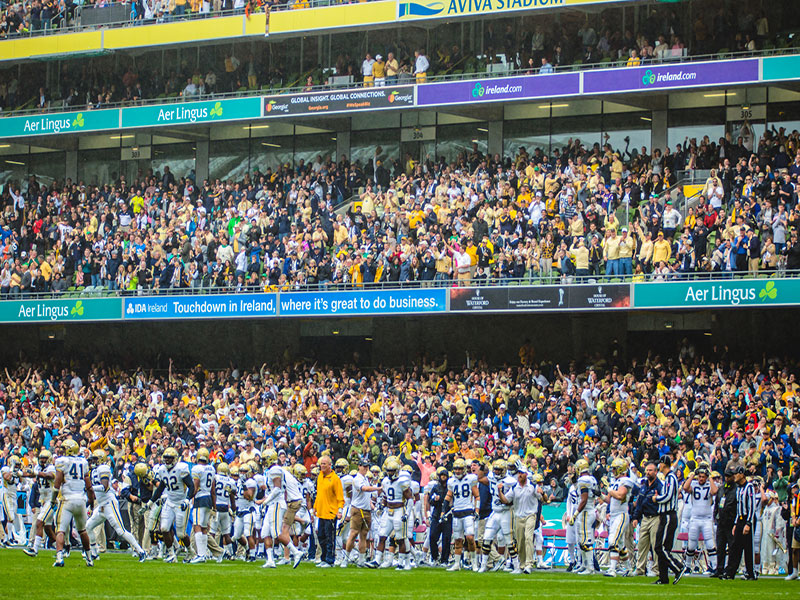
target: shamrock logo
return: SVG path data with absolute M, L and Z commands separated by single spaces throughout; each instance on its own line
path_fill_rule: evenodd
M 648 69 L 645 73 L 642 79 L 643 85 L 647 86 L 655 83 L 656 77 L 652 70 Z
M 772 300 L 776 299 L 777 295 L 777 290 L 774 281 L 768 281 L 763 289 L 760 291 L 759 296 L 762 302 L 764 302 L 768 299 Z
M 481 97 L 484 95 L 485 91 L 484 87 L 479 83 L 476 83 L 475 86 L 472 91 L 472 97 L 475 98 Z
M 72 126 L 77 128 L 79 127 L 83 127 L 85 123 L 84 118 L 82 113 L 77 113 L 76 117 L 72 123 Z
M 223 113 L 223 109 L 221 104 L 218 100 L 210 112 L 211 117 L 222 117 Z
M 70 316 L 82 316 L 84 313 L 84 307 L 81 300 L 78 300 L 71 310 L 70 314 L 72 315 Z

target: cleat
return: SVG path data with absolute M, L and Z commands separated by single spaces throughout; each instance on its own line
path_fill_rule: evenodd
M 481 566 L 477 572 L 480 573 L 486 573 L 488 569 L 487 568 L 486 566 Z
M 295 569 L 298 567 L 302 560 L 304 556 L 302 552 L 299 551 L 294 555 L 292 563 L 292 568 Z
M 329 563 L 322 561 L 318 566 L 318 568 L 332 568 L 332 565 Z
M 36 557 L 38 553 L 31 548 L 29 547 L 24 547 L 23 552 L 27 555 L 31 557 Z
M 520 568 L 516 567 L 518 568 L 514 568 L 510 573 L 515 575 L 522 574 L 523 572 Z
M 615 571 L 611 570 L 608 571 L 602 574 L 605 576 L 608 577 L 617 577 L 617 573 Z
M 206 557 L 202 556 L 196 556 L 190 560 L 188 564 L 196 564 L 205 563 L 206 561 Z
M 673 585 L 677 584 L 681 579 L 687 571 L 687 569 L 685 565 L 681 568 L 681 569 L 676 575 L 673 581 Z
M 380 568 L 380 564 L 378 563 L 374 560 L 367 562 L 365 566 L 370 569 L 376 569 Z
M 53 567 L 64 567 L 64 560 L 62 559 L 58 559 L 54 562 Z
M 141 562 L 145 562 L 147 559 L 147 554 L 143 551 L 139 553 L 138 554 L 138 560 L 141 564 Z
M 454 563 L 451 567 L 447 569 L 447 571 L 452 572 L 461 570 L 461 566 L 457 563 Z

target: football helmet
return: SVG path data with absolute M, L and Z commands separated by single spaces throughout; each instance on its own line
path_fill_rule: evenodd
M 231 466 L 229 470 L 230 476 L 236 478 L 239 476 L 239 467 L 237 466 Z
M 465 472 L 467 467 L 465 459 L 459 458 L 454 461 L 452 469 L 454 473 L 457 477 L 461 477 Z
M 400 465 L 396 459 L 391 459 L 386 462 L 384 469 L 387 475 L 391 479 L 396 479 L 399 473 L 400 469 Z
M 78 456 L 80 449 L 80 445 L 72 439 L 68 439 L 63 442 L 62 447 L 66 456 Z
M 439 467 L 436 472 L 436 474 L 438 478 L 446 477 L 450 476 L 448 470 L 444 467 Z
M 338 473 L 344 473 L 350 466 L 348 461 L 344 457 L 336 460 L 334 467 L 334 470 Z
M 585 459 L 579 459 L 575 464 L 575 469 L 578 474 L 588 473 L 590 469 L 589 462 Z
M 542 483 L 544 479 L 543 475 L 542 474 L 537 472 L 538 473 L 533 474 L 532 479 L 534 483 Z
M 172 447 L 168 447 L 164 452 L 162 456 L 162 461 L 166 466 L 171 466 L 177 463 L 178 459 L 178 453 L 176 449 Z
M 613 474 L 617 476 L 621 476 L 625 474 L 628 470 L 629 466 L 627 460 L 620 457 L 618 457 L 613 460 L 611 465 Z
M 93 459 L 96 464 L 104 464 L 107 462 L 108 458 L 104 450 L 98 449 L 91 454 Z
M 492 468 L 495 476 L 500 477 L 504 476 L 506 472 L 507 468 L 507 464 L 505 460 L 501 459 L 498 459 L 493 462 Z
M 217 465 L 216 470 L 217 474 L 223 475 L 227 475 L 230 474 L 230 468 L 228 464 L 224 462 L 222 462 Z
M 301 481 L 307 476 L 307 470 L 303 464 L 298 463 L 294 466 L 293 473 L 296 478 Z
M 141 481 L 147 481 L 150 477 L 150 470 L 147 464 L 141 462 L 134 465 L 134 475 Z
M 267 467 L 271 466 L 277 462 L 278 458 L 277 452 L 273 449 L 268 449 L 262 453 L 261 461 L 263 465 Z
M 401 472 L 403 472 L 412 473 L 413 471 L 412 467 L 408 465 L 403 465 L 401 468 Z
M 249 464 L 250 463 L 245 463 L 241 465 L 240 464 L 238 471 L 241 477 L 245 479 L 249 478 L 251 474 L 252 470 Z
M 48 465 L 52 458 L 52 453 L 48 450 L 44 449 L 39 452 L 38 456 L 38 460 L 40 467 L 44 467 Z
M 196 458 L 197 462 L 201 464 L 208 464 L 210 458 L 210 454 L 207 448 L 201 448 L 197 451 Z

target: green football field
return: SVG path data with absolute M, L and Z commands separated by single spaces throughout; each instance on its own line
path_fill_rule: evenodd
M 476 574 L 471 572 L 450 573 L 440 569 L 423 568 L 407 572 L 350 568 L 319 569 L 304 563 L 294 570 L 286 566 L 271 570 L 260 569 L 261 561 L 250 564 L 241 562 L 209 563 L 199 565 L 165 564 L 158 562 L 139 563 L 127 554 L 103 554 L 92 569 L 86 567 L 80 553 L 73 552 L 63 569 L 52 568 L 53 552 L 41 552 L 37 558 L 29 558 L 19 550 L 0 550 L 0 587 L 5 598 L 72 600 L 107 598 L 141 600 L 166 598 L 191 600 L 222 599 L 262 600 L 271 599 L 304 600 L 314 598 L 375 598 L 419 600 L 545 597 L 554 598 L 652 598 L 663 597 L 702 599 L 736 598 L 740 600 L 800 598 L 800 582 L 786 582 L 778 578 L 761 578 L 758 582 L 727 581 L 689 576 L 675 586 L 653 586 L 650 578 L 607 578 L 600 576 L 585 577 L 550 571 L 518 576 L 505 573 Z

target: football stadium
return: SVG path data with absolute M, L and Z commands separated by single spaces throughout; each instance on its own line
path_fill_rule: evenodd
M 800 12 L 795 2 L 749 0 L 0 0 L 0 571 L 6 592 L 28 598 L 389 598 L 641 596 L 796 598 L 800 592 L 800 327 Z

